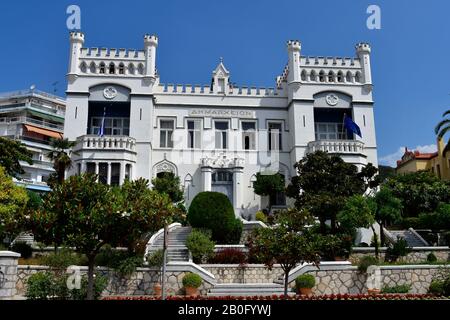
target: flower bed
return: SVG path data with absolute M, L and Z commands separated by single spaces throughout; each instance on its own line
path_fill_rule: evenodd
M 295 295 L 288 295 L 286 300 L 448 300 L 448 297 L 439 296 L 431 294 L 378 294 L 374 295 L 364 294 L 358 294 L 354 295 L 346 294 L 333 294 L 329 295 L 319 295 L 315 296 Z M 185 296 L 169 296 L 165 299 L 178 301 L 183 300 L 285 300 L 285 295 L 272 295 L 270 296 L 225 296 L 219 297 L 197 296 L 193 297 Z M 108 297 L 105 297 L 101 300 L 161 300 L 161 297 L 149 296 L 112 296 Z

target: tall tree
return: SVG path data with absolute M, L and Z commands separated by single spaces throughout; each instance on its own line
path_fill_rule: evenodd
M 339 156 L 321 151 L 309 154 L 293 166 L 297 169 L 297 175 L 293 177 L 286 190 L 288 196 L 295 199 L 295 206 L 298 208 L 306 209 L 319 219 L 321 232 L 322 234 L 326 234 L 326 220 L 331 219 L 331 232 L 336 233 L 336 215 L 341 209 L 347 198 L 356 194 L 363 194 L 368 187 L 373 187 L 372 182 L 377 169 L 369 164 L 367 170 L 358 171 L 355 165 L 347 163 Z
M 180 178 L 172 172 L 163 172 L 159 174 L 161 175 L 152 180 L 153 188 L 155 190 L 162 194 L 167 194 L 173 203 L 177 203 L 183 200 L 184 196 L 184 191 L 180 184 Z
M 442 181 L 435 175 L 433 173 L 426 171 L 418 171 L 420 172 L 415 172 L 400 174 L 390 177 L 383 185 L 390 190 L 395 197 L 401 200 L 402 206 L 402 217 L 416 217 L 421 213 L 427 213 L 434 212 L 438 206 L 440 202 L 449 203 L 450 201 L 450 183 Z
M 12 238 L 22 231 L 23 229 L 28 198 L 26 190 L 23 188 L 15 185 L 11 177 L 7 175 L 3 167 L 0 165 L 0 242 L 7 233 Z
M 284 295 L 287 296 L 289 272 L 297 265 L 304 263 L 313 263 L 318 265 L 320 260 L 321 240 L 319 235 L 308 232 L 306 229 L 302 232 L 298 232 L 293 230 L 286 225 L 281 224 L 271 228 L 261 228 L 254 230 L 249 239 L 248 245 L 253 254 L 270 269 L 276 263 L 280 265 L 284 273 Z
M 133 181 L 125 181 L 124 185 L 119 189 L 120 195 L 118 195 L 120 208 L 125 213 L 121 220 L 121 224 L 117 226 L 117 232 L 122 235 L 120 239 L 120 244 L 128 247 L 130 251 L 135 250 L 144 249 L 139 247 L 139 240 L 149 240 L 145 237 L 152 234 L 166 225 L 171 223 L 173 218 L 179 209 L 174 205 L 168 194 L 162 193 L 149 189 L 149 181 L 145 179 L 141 178 Z
M 380 242 L 383 247 L 385 243 L 385 236 L 383 230 L 386 224 L 386 223 L 395 222 L 401 219 L 402 204 L 400 200 L 394 196 L 391 190 L 383 186 L 382 186 L 375 196 L 374 200 L 376 204 L 375 218 L 380 226 Z
M 37 211 L 31 218 L 30 224 L 35 235 L 45 243 L 60 243 L 75 248 L 80 253 L 85 254 L 88 260 L 88 300 L 93 298 L 93 292 L 95 259 L 103 245 L 109 244 L 114 247 L 120 244 L 126 244 L 131 248 L 142 236 L 163 226 L 166 221 L 170 221 L 170 217 L 174 210 L 173 205 L 167 196 L 148 189 L 148 180 L 142 179 L 132 182 L 126 182 L 123 188 L 112 188 L 97 181 L 97 175 L 82 174 L 69 177 L 60 184 L 56 184 L 53 189 L 44 200 L 43 208 Z
M 446 133 L 450 131 L 450 120 L 449 118 L 445 118 L 446 116 L 450 115 L 450 110 L 448 110 L 444 112 L 442 116 L 444 119 L 439 122 L 436 126 L 435 128 L 435 132 L 439 139 L 443 138 Z
M 45 235 L 49 237 L 46 242 L 52 242 L 59 241 L 70 247 L 75 247 L 78 252 L 85 254 L 88 260 L 88 283 L 87 296 L 89 301 L 93 299 L 93 293 L 95 258 L 102 246 L 106 244 L 116 245 L 119 236 L 115 230 L 121 222 L 121 213 L 110 187 L 97 182 L 97 176 L 84 174 L 72 176 L 60 184 L 56 184 L 44 201 L 44 208 L 33 217 L 35 228 L 34 233 L 39 235 L 39 231 L 48 230 Z
M 52 185 L 56 183 L 62 184 L 65 178 L 65 174 L 66 170 L 72 166 L 71 153 L 72 153 L 71 149 L 76 145 L 76 142 L 70 141 L 66 138 L 64 139 L 52 139 L 51 144 L 52 149 L 47 155 L 50 160 L 53 161 L 56 174 L 51 177 L 49 183 Z
M 270 174 L 261 174 L 259 171 L 256 175 L 256 180 L 253 185 L 254 191 L 257 194 L 261 196 L 269 196 L 269 212 L 275 200 L 277 193 L 285 191 L 285 184 L 284 177 L 280 173 Z
M 25 173 L 20 163 L 22 161 L 32 164 L 32 154 L 22 143 L 4 137 L 0 137 L 0 164 L 4 169 L 7 174 L 17 179 L 19 175 Z
M 337 214 L 337 219 L 342 229 L 344 229 L 347 233 L 351 234 L 355 234 L 357 228 L 371 228 L 374 236 L 375 248 L 375 254 L 378 259 L 379 255 L 379 247 L 377 234 L 374 225 L 375 221 L 376 205 L 375 201 L 371 198 L 360 195 L 355 195 L 347 199 L 341 211 Z

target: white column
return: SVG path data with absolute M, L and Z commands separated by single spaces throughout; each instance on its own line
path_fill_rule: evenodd
M 81 173 L 85 173 L 86 171 L 86 162 L 85 161 L 81 161 Z
M 119 184 L 122 185 L 123 185 L 125 177 L 125 162 L 121 161 L 123 162 L 120 162 L 120 173 Z
M 99 173 L 99 163 L 97 162 L 95 162 L 95 173 L 97 176 L 97 182 L 99 181 L 98 177 Z
M 241 215 L 242 203 L 243 205 L 242 199 L 242 195 L 243 191 L 242 188 L 243 182 L 242 184 L 243 168 L 241 167 L 235 167 L 233 171 L 233 206 L 235 210 L 235 214 L 238 219 Z
M 108 162 L 107 165 L 107 184 L 110 185 L 111 185 L 111 162 Z
M 210 167 L 203 167 L 201 168 L 202 176 L 202 191 L 211 191 L 212 172 L 212 168 Z

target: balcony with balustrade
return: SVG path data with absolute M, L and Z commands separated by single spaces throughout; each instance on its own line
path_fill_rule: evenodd
M 136 162 L 136 139 L 128 136 L 108 135 L 104 136 L 90 135 L 85 135 L 77 138 L 76 145 L 73 150 L 73 157 L 74 165 L 72 169 L 77 173 L 88 172 L 98 174 L 100 182 L 113 185 L 118 185 L 123 183 L 125 179 L 131 178 L 134 165 Z
M 358 165 L 367 165 L 367 156 L 364 151 L 364 143 L 360 141 L 356 140 L 316 140 L 308 143 L 307 148 L 307 153 L 312 153 L 318 151 L 323 151 L 332 154 L 336 154 L 342 157 L 344 161 Z
M 136 162 L 136 141 L 134 138 L 127 136 L 123 136 L 109 135 L 105 136 L 89 135 L 85 135 L 77 138 L 76 145 L 73 150 L 75 159 L 105 160 L 123 161 Z

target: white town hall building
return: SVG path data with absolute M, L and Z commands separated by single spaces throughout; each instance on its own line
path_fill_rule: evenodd
M 267 199 L 254 194 L 252 185 L 257 172 L 280 172 L 288 183 L 291 176 L 295 175 L 294 163 L 303 158 L 306 153 L 321 150 L 340 154 L 344 160 L 360 167 L 370 162 L 377 167 L 377 153 L 373 109 L 370 46 L 365 43 L 357 44 L 355 57 L 310 57 L 301 55 L 300 41 L 287 41 L 288 64 L 276 81 L 274 88 L 261 88 L 231 85 L 229 72 L 221 60 L 213 72 L 211 84 L 205 85 L 162 84 L 156 67 L 157 36 L 144 35 L 144 50 L 109 49 L 84 47 L 85 38 L 82 32 L 71 32 L 70 37 L 70 53 L 64 137 L 77 142 L 73 155 L 74 165 L 69 173 L 91 172 L 99 174 L 99 181 L 113 185 L 121 185 L 125 179 L 145 178 L 150 180 L 162 172 L 170 171 L 179 176 L 185 191 L 187 205 L 198 192 L 211 190 L 225 193 L 230 199 L 238 216 L 248 217 L 267 205 Z M 347 133 L 343 126 L 343 119 L 345 114 L 360 126 L 362 137 Z M 278 205 L 283 205 L 285 200 L 281 194 L 276 200 Z

